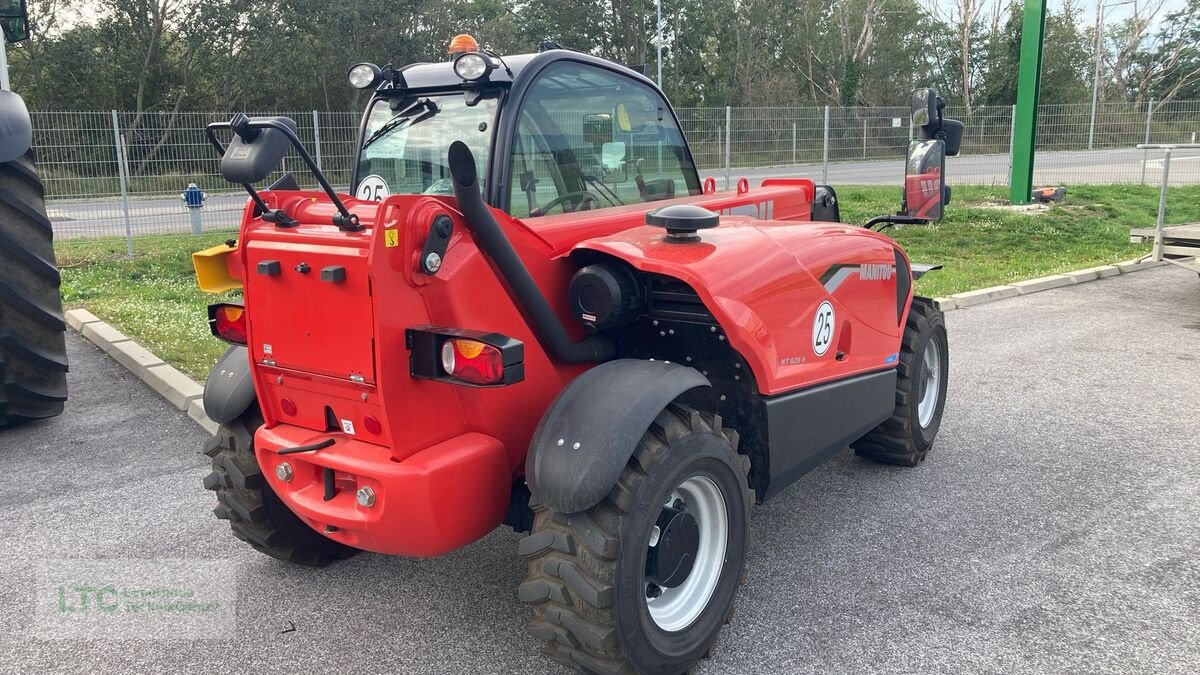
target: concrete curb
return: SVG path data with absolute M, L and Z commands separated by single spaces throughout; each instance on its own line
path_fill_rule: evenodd
M 934 301 L 942 312 L 972 307 L 1000 300 L 1088 282 L 1138 271 L 1163 266 L 1166 262 L 1140 261 L 1136 259 L 1109 265 L 1101 266 L 1017 282 L 1010 284 L 960 293 L 945 297 L 934 298 Z
M 147 384 L 174 406 L 184 412 L 211 434 L 216 435 L 219 425 L 206 416 L 202 402 L 203 387 L 85 309 L 75 309 L 66 312 L 67 324 Z M 1111 265 L 1096 267 L 993 287 L 936 298 L 934 302 L 943 312 L 972 307 L 995 301 L 1091 281 L 1165 265 L 1161 262 L 1131 260 Z
M 205 430 L 215 435 L 220 426 L 205 414 L 202 400 L 203 390 L 202 386 L 88 311 L 83 309 L 76 309 L 66 312 L 67 324 L 152 388 L 175 407 L 185 412 Z

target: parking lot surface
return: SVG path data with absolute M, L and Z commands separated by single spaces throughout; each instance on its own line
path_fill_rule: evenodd
M 1200 672 L 1200 281 L 1182 269 L 1162 268 L 948 313 L 951 348 L 950 394 L 940 434 L 928 461 L 915 470 L 873 465 L 844 452 L 753 513 L 750 569 L 733 618 L 701 673 L 1063 673 Z M 200 485 L 207 472 L 202 430 L 97 350 L 71 334 L 71 401 L 59 419 L 0 433 L 0 503 L 6 528 L 0 561 L 0 673 L 256 672 L 561 673 L 524 629 L 527 613 L 514 594 L 525 573 L 512 532 L 501 528 L 474 545 L 437 560 L 408 560 L 365 554 L 320 570 L 295 567 L 261 556 L 231 536 L 227 524 L 212 517 L 213 496 Z M 34 630 L 38 562 L 63 558 L 134 560 L 152 571 L 157 561 L 226 560 L 236 572 L 237 621 L 227 638 L 214 640 L 61 640 Z

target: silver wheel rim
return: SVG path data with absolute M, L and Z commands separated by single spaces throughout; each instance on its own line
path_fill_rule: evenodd
M 940 392 L 940 373 L 941 369 L 940 346 L 938 338 L 932 337 L 928 342 L 922 358 L 923 363 L 918 410 L 918 420 L 921 428 L 927 428 L 932 421 L 936 410 Z
M 723 494 L 715 482 L 706 476 L 691 476 L 672 491 L 664 505 L 669 506 L 681 499 L 686 505 L 689 513 L 696 519 L 699 531 L 698 545 L 695 563 L 688 577 L 676 588 L 661 588 L 661 596 L 649 598 L 650 582 L 645 583 L 643 593 L 650 616 L 657 626 L 664 631 L 673 632 L 685 629 L 699 617 L 707 606 L 719 582 L 724 565 L 728 536 L 728 515 Z M 651 541 L 657 543 L 656 524 L 651 530 Z

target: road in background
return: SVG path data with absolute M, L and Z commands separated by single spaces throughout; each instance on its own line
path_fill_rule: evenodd
M 950 394 L 940 434 L 929 460 L 915 470 L 871 464 L 844 451 L 766 505 L 752 509 L 749 572 L 733 617 L 700 673 L 1046 673 L 1200 672 L 1200 474 L 1200 354 L 1200 284 L 1193 273 L 1162 268 L 952 312 L 947 317 L 951 347 Z M 475 544 L 439 559 L 411 560 L 364 554 L 322 570 L 292 566 L 261 556 L 232 536 L 226 523 L 211 516 L 215 498 L 201 486 L 209 462 L 199 451 L 205 436 L 190 420 L 73 333 L 69 336 L 71 398 L 63 417 L 0 433 L 6 480 L 0 483 L 0 506 L 6 517 L 5 545 L 0 555 L 0 673 L 256 672 L 561 673 L 524 629 L 529 612 L 515 597 L 526 570 L 516 551 L 518 535 L 500 528 Z M 155 560 L 221 560 L 237 567 L 238 618 L 229 640 L 206 641 L 36 640 L 32 630 L 36 564 L 55 558 L 137 560 L 151 570 Z
M 1038 155 L 1034 177 L 1037 185 L 1067 185 L 1081 183 L 1136 183 L 1141 181 L 1143 157 L 1147 159 L 1146 182 L 1155 185 L 1160 181 L 1162 166 L 1161 153 L 1127 149 L 1089 151 L 1045 152 Z M 52 202 L 47 207 L 57 237 L 125 236 L 125 222 L 121 200 L 112 198 Z M 190 233 L 189 213 L 178 198 L 130 199 L 130 226 L 134 233 Z M 887 160 L 831 162 L 829 166 L 829 183 L 833 186 L 854 184 L 899 186 L 903 184 L 904 164 L 902 157 Z M 1008 185 L 1008 155 L 974 155 L 947 158 L 947 176 L 950 185 Z M 201 215 L 206 230 L 233 230 L 238 227 L 246 200 L 245 192 L 232 192 L 210 195 Z M 734 169 L 730 172 L 734 181 L 743 176 L 756 186 L 767 177 L 805 177 L 820 183 L 822 170 L 820 163 L 786 166 Z M 1200 150 L 1178 150 L 1172 161 L 1170 177 L 1172 185 L 1200 184 Z M 719 189 L 724 189 L 725 170 L 700 172 L 703 177 L 715 177 Z

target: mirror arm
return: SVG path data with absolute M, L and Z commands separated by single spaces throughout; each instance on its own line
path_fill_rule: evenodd
M 900 214 L 893 215 L 884 215 L 873 217 L 862 226 L 867 229 L 873 229 L 877 225 L 882 224 L 885 226 L 876 231 L 881 231 L 893 225 L 903 225 L 910 224 L 917 225 L 929 223 L 928 219 L 917 218 Z
M 281 122 L 271 119 L 251 119 L 242 125 L 243 129 L 259 129 L 268 128 L 277 130 L 285 136 L 297 151 L 325 193 L 329 196 L 339 213 L 332 218 L 332 224 L 344 231 L 358 231 L 363 229 L 357 215 L 350 212 L 324 176 L 322 172 L 294 132 Z M 215 129 L 233 129 L 233 125 L 227 122 L 210 124 L 207 128 L 209 139 L 224 156 L 224 147 L 215 136 Z M 256 203 L 265 213 L 270 211 L 252 186 L 245 184 L 244 185 Z

